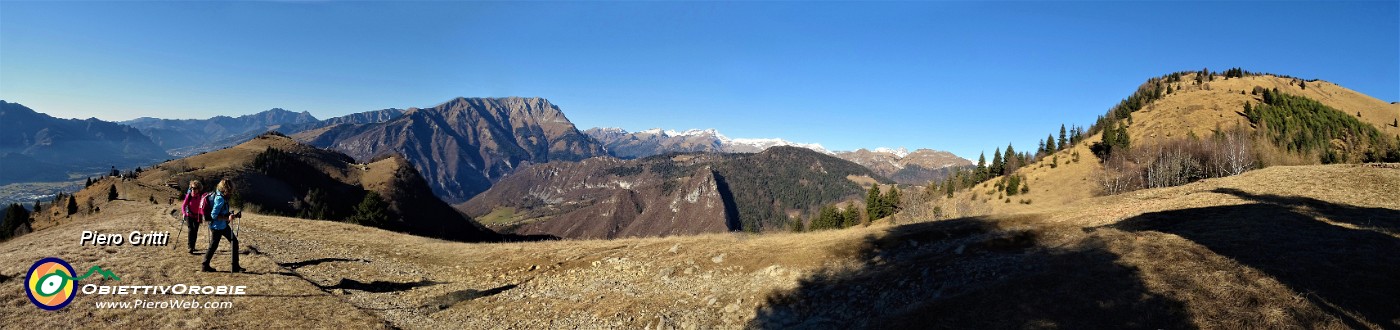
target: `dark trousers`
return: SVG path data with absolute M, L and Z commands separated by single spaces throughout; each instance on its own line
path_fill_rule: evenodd
M 194 251 L 196 248 L 197 234 L 200 223 L 197 218 L 191 217 L 185 217 L 185 224 L 188 229 L 188 246 L 190 251 Z
M 232 246 L 232 251 L 231 255 L 233 268 L 241 268 L 239 265 L 239 253 L 238 240 L 232 232 L 231 228 L 226 228 L 221 230 L 217 230 L 211 229 L 211 240 L 208 250 L 205 255 L 203 265 L 205 267 L 210 267 L 210 263 L 213 256 L 219 245 L 220 237 L 224 237 L 228 239 Z

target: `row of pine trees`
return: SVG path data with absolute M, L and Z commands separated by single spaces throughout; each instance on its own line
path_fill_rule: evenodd
M 901 202 L 901 193 L 898 187 L 893 185 L 883 191 L 878 183 L 874 183 L 867 192 L 864 210 L 854 203 L 850 203 L 842 209 L 836 205 L 823 205 L 811 219 L 810 223 L 805 223 L 800 217 L 790 220 L 789 230 L 795 232 L 847 228 L 891 216 L 900 210 Z

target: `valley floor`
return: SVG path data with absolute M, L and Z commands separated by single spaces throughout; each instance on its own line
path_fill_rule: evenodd
M 0 244 L 0 315 L 6 328 L 92 327 L 99 322 L 111 325 L 246 328 L 309 326 L 325 328 L 922 328 L 1396 328 L 1400 326 L 1400 224 L 1400 169 L 1361 165 L 1275 167 L 1171 188 L 1139 191 L 1030 212 L 800 234 L 732 234 L 612 240 L 485 244 L 455 243 L 330 222 L 252 215 L 243 219 L 243 274 L 230 274 L 227 241 L 213 263 L 221 272 L 199 273 L 200 255 L 186 254 L 182 234 L 173 234 L 170 247 L 91 247 L 76 243 L 83 230 L 123 233 L 133 230 L 178 230 L 167 206 L 121 201 L 103 207 L 102 213 L 69 221 Z M 178 298 L 158 295 L 103 296 L 79 295 L 69 307 L 56 312 L 39 310 L 26 299 L 22 283 L 31 263 L 49 256 L 64 258 L 80 271 L 97 264 L 115 272 L 122 280 L 82 280 L 100 285 L 217 284 L 248 285 L 248 296 L 196 297 L 234 302 L 229 309 L 96 309 L 95 302 Z M 207 230 L 201 230 L 200 246 L 207 244 Z

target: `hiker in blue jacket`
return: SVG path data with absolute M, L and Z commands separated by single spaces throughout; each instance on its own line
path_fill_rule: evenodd
M 210 272 L 216 271 L 210 265 L 211 260 L 218 246 L 221 237 L 227 238 L 232 246 L 231 254 L 232 264 L 231 272 L 241 272 L 245 270 L 239 266 L 239 251 L 238 240 L 229 227 L 229 221 L 241 217 L 241 212 L 230 212 L 228 203 L 225 195 L 230 194 L 230 185 L 227 179 L 222 179 L 216 186 L 213 196 L 212 206 L 209 210 L 209 227 L 211 231 L 211 238 L 209 247 L 204 257 L 202 272 Z

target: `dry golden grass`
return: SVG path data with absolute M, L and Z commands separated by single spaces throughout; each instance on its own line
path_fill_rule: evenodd
M 1235 125 L 1250 126 L 1242 114 L 1245 101 L 1258 106 L 1262 101 L 1262 96 L 1249 94 L 1256 86 L 1268 89 L 1278 88 L 1283 93 L 1311 98 L 1350 115 L 1361 114 L 1360 120 L 1374 126 L 1386 136 L 1393 137 L 1400 133 L 1400 129 L 1391 125 L 1395 119 L 1400 118 L 1400 105 L 1388 103 L 1325 81 L 1307 82 L 1305 88 L 1301 88 L 1291 79 L 1268 76 L 1254 76 L 1241 78 L 1221 79 L 1206 83 L 1209 89 L 1194 84 L 1194 74 L 1188 74 L 1183 78 L 1184 82 L 1172 84 L 1181 90 L 1164 97 L 1133 114 L 1134 124 L 1128 131 L 1134 143 L 1176 137 L 1182 137 L 1190 131 L 1201 137 L 1208 136 L 1215 127 L 1229 128 Z
M 1400 105 L 1388 103 L 1325 81 L 1308 82 L 1306 88 L 1301 88 L 1291 79 L 1268 76 L 1256 76 L 1217 80 L 1206 83 L 1210 89 L 1193 84 L 1195 74 L 1186 74 L 1181 83 L 1173 84 L 1178 90 L 1133 113 L 1133 121 L 1128 130 L 1134 144 L 1158 143 L 1169 139 L 1184 138 L 1191 132 L 1200 137 L 1209 137 L 1216 128 L 1228 129 L 1239 125 L 1252 132 L 1248 121 L 1242 114 L 1244 102 L 1259 104 L 1262 96 L 1248 94 L 1255 87 L 1276 88 L 1285 93 L 1308 97 L 1349 114 L 1361 113 L 1361 120 L 1376 127 L 1387 136 L 1400 135 L 1400 128 L 1389 125 L 1400 116 Z M 1089 144 L 1101 140 L 1101 134 L 1094 134 L 1070 149 L 1059 151 L 1017 171 L 1028 179 L 1031 188 L 1029 194 L 1012 196 L 1009 203 L 1004 195 L 994 190 L 994 179 L 979 184 L 973 189 L 956 193 L 954 198 L 941 198 L 933 202 L 951 217 L 1037 212 L 1042 209 L 1100 195 L 1101 189 L 1095 179 L 1104 169 L 1088 148 Z M 1271 165 L 1304 165 L 1317 163 L 1315 155 L 1306 156 L 1287 153 L 1265 143 L 1257 148 L 1264 163 Z M 1053 168 L 1048 164 L 1058 157 L 1058 166 Z M 1079 154 L 1079 162 L 1072 162 L 1074 152 Z
M 849 327 L 944 328 L 1375 328 L 1400 326 L 1393 297 L 1400 294 L 1398 286 L 1400 237 L 1400 169 L 1361 165 L 1274 167 L 1176 187 L 1085 199 L 1053 207 L 1029 205 L 1023 213 L 899 225 L 881 225 L 812 233 L 759 235 L 729 234 L 631 239 L 478 244 L 457 243 L 332 222 L 254 215 L 242 219 L 245 274 L 197 273 L 199 256 L 185 255 L 181 241 L 176 248 L 80 247 L 73 242 L 81 231 L 176 230 L 166 206 L 142 201 L 118 201 L 101 205 L 101 213 L 76 217 L 0 245 L 0 274 L 7 277 L 0 316 L 27 327 L 92 326 L 92 320 L 130 326 L 261 328 L 272 326 L 446 328 Z M 226 298 L 236 305 L 230 310 L 97 310 L 90 304 L 110 297 L 83 296 L 57 314 L 31 307 L 15 281 L 33 261 L 46 256 L 62 257 L 80 267 L 99 264 L 121 274 L 123 283 L 146 284 L 218 281 L 249 285 L 252 296 Z M 220 253 L 213 265 L 227 270 L 227 255 Z
M 199 328 L 290 328 L 307 326 L 325 328 L 383 328 L 384 322 L 372 314 L 361 310 L 301 279 L 281 273 L 271 259 L 245 256 L 241 263 L 257 274 L 201 273 L 198 268 L 203 255 L 188 255 L 184 249 L 185 241 L 171 242 L 175 247 L 79 246 L 77 241 L 83 229 L 125 235 L 133 230 L 150 231 L 175 231 L 174 219 L 164 214 L 165 206 L 154 206 L 146 202 L 117 201 L 103 205 L 101 213 L 76 217 L 56 226 L 0 243 L 0 275 L 8 277 L 0 293 L 4 308 L 0 308 L 0 317 L 5 320 L 3 328 L 90 328 L 104 326 L 149 328 L 166 327 Z M 22 282 L 29 265 L 43 257 L 58 257 L 68 261 L 79 273 L 93 266 L 101 266 L 121 277 L 119 281 L 92 277 L 78 284 L 121 285 L 248 285 L 248 296 L 194 296 L 148 295 L 106 296 L 78 295 L 68 307 L 54 312 L 42 310 L 31 305 L 25 296 Z M 133 301 L 138 299 L 160 301 L 174 299 L 234 302 L 232 309 L 99 309 L 94 306 L 97 302 Z M 228 270 L 229 245 L 224 241 L 214 263 L 218 269 Z M 208 242 L 208 229 L 201 232 L 200 245 Z
M 1233 177 L 1209 180 L 1172 188 L 1144 190 L 1118 196 L 1100 197 L 1026 213 L 945 220 L 894 227 L 870 237 L 859 255 L 870 261 L 859 267 L 824 270 L 802 280 L 798 289 L 773 295 L 752 324 L 765 327 L 986 328 L 1389 328 L 1400 326 L 1400 305 L 1393 304 L 1400 293 L 1400 257 L 1393 253 L 1400 245 L 1400 169 L 1363 165 L 1272 167 Z

